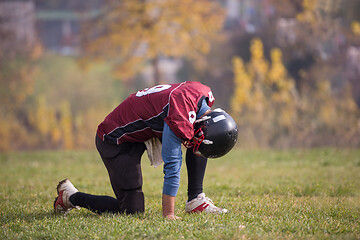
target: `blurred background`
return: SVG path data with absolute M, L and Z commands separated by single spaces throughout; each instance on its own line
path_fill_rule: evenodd
M 360 0 L 122 0 L 0 0 L 0 151 L 11 151 L 41 149 L 94 149 L 94 139 L 97 126 L 111 110 L 130 94 L 137 90 L 158 84 L 188 81 L 199 81 L 211 87 L 216 98 L 215 107 L 220 107 L 231 113 L 239 126 L 239 148 L 255 148 L 360 147 Z

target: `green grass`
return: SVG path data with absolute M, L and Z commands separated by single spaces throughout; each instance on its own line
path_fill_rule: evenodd
M 96 194 L 104 194 L 113 196 L 106 170 L 96 151 L 72 152 L 33 152 L 0 154 L 1 171 L 0 180 L 0 239 L 189 239 L 360 239 L 360 150 L 316 149 L 318 150 L 289 150 L 285 151 L 263 150 L 235 150 L 222 159 L 209 161 L 205 181 L 205 192 L 217 205 L 227 207 L 230 211 L 227 215 L 184 214 L 187 184 L 185 162 L 182 171 L 181 184 L 177 199 L 176 215 L 183 217 L 181 221 L 167 222 L 161 216 L 162 168 L 151 168 L 145 156 L 143 160 L 144 189 L 146 205 L 146 213 L 132 216 L 107 214 L 99 216 L 84 209 L 71 211 L 67 216 L 53 214 L 52 206 L 56 193 L 55 187 L 60 179 L 69 178 L 80 191 Z

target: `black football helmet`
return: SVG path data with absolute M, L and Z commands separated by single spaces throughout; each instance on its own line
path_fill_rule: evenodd
M 223 156 L 229 152 L 234 146 L 237 140 L 238 136 L 238 128 L 235 122 L 231 116 L 221 109 L 215 109 L 201 118 L 195 121 L 194 129 L 195 133 L 193 138 L 190 142 L 189 147 L 193 147 L 194 153 L 208 158 L 217 158 Z

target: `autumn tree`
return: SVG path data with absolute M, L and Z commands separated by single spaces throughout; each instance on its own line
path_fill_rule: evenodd
M 143 68 L 145 64 L 149 63 L 153 65 L 155 83 L 166 81 L 166 79 L 162 79 L 159 69 L 158 62 L 160 57 L 187 57 L 193 60 L 197 67 L 201 67 L 205 65 L 205 56 L 210 50 L 211 41 L 217 37 L 216 32 L 222 28 L 224 19 L 224 11 L 215 1 L 201 0 L 186 0 L 182 1 L 170 0 L 166 1 L 160 0 L 128 0 L 122 1 L 108 0 L 104 9 L 99 17 L 87 25 L 84 32 L 83 44 L 84 54 L 84 63 L 95 60 L 105 60 L 113 64 L 116 76 L 125 80 L 131 78 Z
M 247 137 L 246 144 L 265 146 L 273 144 L 271 141 L 286 133 L 292 127 L 296 117 L 296 95 L 294 81 L 290 77 L 282 61 L 282 51 L 277 48 L 271 49 L 270 61 L 265 58 L 263 44 L 260 38 L 255 38 L 251 41 L 250 50 L 251 56 L 249 62 L 245 63 L 240 57 L 234 57 L 233 62 L 235 89 L 231 102 L 232 113 Z
M 318 65 L 320 69 L 313 74 L 315 79 L 321 79 L 312 84 L 305 85 L 303 90 L 307 93 L 300 95 L 295 87 L 295 81 L 290 76 L 284 64 L 282 57 L 282 51 L 278 48 L 271 48 L 269 60 L 265 57 L 262 39 L 254 38 L 250 45 L 250 60 L 246 62 L 237 56 L 233 58 L 234 83 L 235 87 L 231 102 L 231 108 L 232 114 L 239 125 L 240 138 L 239 142 L 244 146 L 259 146 L 263 147 L 274 146 L 282 147 L 299 146 L 303 147 L 329 145 L 336 146 L 359 146 L 360 142 L 360 127 L 359 123 L 360 111 L 355 102 L 350 84 L 345 82 L 343 89 L 333 89 L 331 79 L 327 79 L 328 73 L 335 70 L 325 64 Z
M 32 93 L 34 81 L 34 76 L 37 70 L 33 63 L 41 54 L 41 47 L 32 36 L 25 31 L 21 32 L 16 30 L 19 25 L 27 26 L 27 29 L 33 29 L 31 12 L 33 5 L 27 2 L 12 2 L 1 2 L 0 13 L 0 86 L 0 150 L 8 150 L 22 145 L 21 140 L 26 138 L 26 131 L 25 126 L 27 122 L 27 114 L 24 108 L 24 103 L 27 97 Z M 20 14 L 28 9 L 27 17 Z M 18 9 L 22 7 L 25 9 Z

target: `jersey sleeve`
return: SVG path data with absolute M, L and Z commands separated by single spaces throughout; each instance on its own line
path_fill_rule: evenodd
M 194 123 L 196 119 L 197 112 L 198 112 L 202 105 L 202 101 L 206 100 L 207 105 L 210 107 L 212 106 L 215 100 L 210 88 L 198 82 L 185 82 L 185 84 L 181 85 L 179 89 L 177 89 L 170 95 L 169 100 L 169 109 L 167 117 L 166 116 L 165 121 L 177 137 L 184 141 L 192 139 L 194 132 Z
M 170 99 L 170 104 L 168 116 L 164 119 L 170 128 L 174 133 L 177 137 L 183 140 L 190 140 L 193 136 L 194 132 L 193 131 L 193 125 L 196 119 L 197 103 L 185 97 L 179 97 Z

